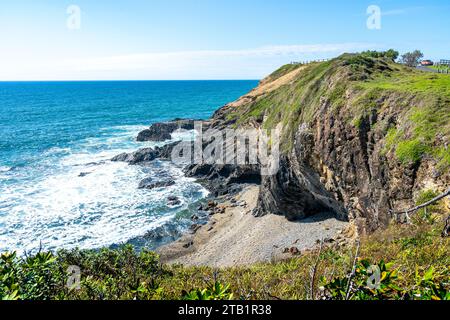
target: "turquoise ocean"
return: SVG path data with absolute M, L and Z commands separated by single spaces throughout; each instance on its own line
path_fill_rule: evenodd
M 180 169 L 167 162 L 157 161 L 147 166 L 130 166 L 124 163 L 114 163 L 109 160 L 118 154 L 156 145 L 150 142 L 140 143 L 135 141 L 138 132 L 155 122 L 181 118 L 207 119 L 218 108 L 244 94 L 257 85 L 257 81 L 119 81 L 115 82 L 0 82 L 0 252 L 14 250 L 21 253 L 38 249 L 41 245 L 46 250 L 78 248 L 89 249 L 114 246 L 128 242 L 140 248 L 145 247 L 153 249 L 169 238 L 150 236 L 154 230 L 172 230 L 171 235 L 183 233 L 190 226 L 190 219 L 196 203 L 207 197 L 208 192 L 194 180 L 185 177 Z M 177 184 L 167 188 L 151 190 L 139 190 L 138 185 L 143 178 L 165 176 L 175 180 Z M 167 197 L 172 195 L 179 197 L 182 204 L 172 207 L 167 204 Z M 179 140 L 185 137 L 174 135 L 173 140 Z

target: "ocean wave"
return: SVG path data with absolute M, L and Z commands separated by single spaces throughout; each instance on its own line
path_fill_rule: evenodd
M 67 147 L 62 148 L 60 147 L 53 147 L 47 150 L 43 153 L 44 156 L 48 156 L 64 154 L 70 154 L 71 150 L 71 148 Z
M 196 183 L 194 179 L 185 177 L 181 169 L 167 162 L 157 161 L 149 166 L 129 166 L 128 164 L 111 162 L 110 158 L 119 153 L 137 149 L 133 142 L 124 149 L 117 146 L 111 149 L 92 151 L 87 145 L 98 142 L 94 139 L 85 139 L 79 145 L 62 155 L 44 175 L 44 178 L 1 187 L 0 202 L 5 203 L 5 209 L 0 208 L 0 223 L 5 227 L 0 230 L 0 250 L 32 250 L 39 246 L 41 240 L 46 249 L 67 248 L 97 248 L 125 242 L 133 238 L 139 237 L 164 223 L 173 223 L 177 212 L 186 209 L 189 204 L 207 196 L 208 191 Z M 161 172 L 175 181 L 175 185 L 163 189 L 147 190 L 138 190 L 138 184 L 144 178 L 162 176 Z M 168 196 L 177 196 L 181 201 L 180 205 L 170 206 L 167 200 Z M 56 159 L 45 159 L 50 163 Z M 76 153 L 74 149 L 84 150 Z
M 8 172 L 12 170 L 12 167 L 4 166 L 0 166 L 0 172 Z
M 194 140 L 196 135 L 196 131 L 194 130 L 185 130 L 181 129 L 176 131 L 171 134 L 172 140 L 173 141 L 190 141 Z
M 118 126 L 106 127 L 99 129 L 102 131 L 112 131 L 119 130 L 132 133 L 138 133 L 143 130 L 148 129 L 149 126 L 141 125 L 122 125 Z
M 11 174 L 11 172 L 13 169 L 13 167 L 5 166 L 0 166 L 0 179 L 6 179 L 10 178 Z

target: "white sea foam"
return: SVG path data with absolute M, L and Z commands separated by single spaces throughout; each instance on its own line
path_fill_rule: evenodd
M 150 230 L 172 220 L 179 209 L 186 208 L 187 204 L 207 195 L 207 191 L 193 180 L 184 176 L 182 171 L 168 162 L 156 162 L 150 166 L 131 166 L 127 164 L 108 161 L 117 153 L 133 151 L 144 145 L 134 142 L 137 127 L 119 127 L 117 132 L 106 138 L 94 138 L 88 139 L 68 150 L 52 150 L 51 154 L 57 153 L 64 156 L 57 158 L 51 158 L 48 152 L 46 161 L 52 167 L 35 181 L 25 180 L 18 184 L 4 185 L 0 191 L 0 250 L 17 250 L 21 252 L 36 249 L 41 241 L 46 249 L 65 248 L 96 248 L 124 242 L 143 235 Z M 176 181 L 175 185 L 164 189 L 146 190 L 138 190 L 137 186 L 140 180 L 149 177 L 158 177 L 164 175 Z M 167 206 L 167 198 L 171 195 L 177 195 L 182 201 L 181 208 L 174 209 Z
M 6 166 L 0 166 L 0 172 L 7 172 L 11 170 L 13 168 Z
M 12 169 L 11 167 L 5 166 L 0 166 L 0 180 L 5 179 L 7 179 L 9 176 Z
M 194 140 L 196 135 L 196 131 L 194 130 L 186 130 L 180 129 L 178 130 L 177 130 L 171 134 L 172 140 L 179 141 L 189 141 Z

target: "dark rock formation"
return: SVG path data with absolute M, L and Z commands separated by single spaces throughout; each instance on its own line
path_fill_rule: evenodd
M 194 234 L 203 226 L 200 225 L 195 223 L 191 225 L 190 228 L 191 233 Z
M 92 173 L 90 172 L 82 172 L 77 176 L 80 177 L 84 177 Z
M 172 149 L 180 143 L 175 141 L 174 143 L 168 144 L 161 147 L 157 147 L 153 149 L 151 148 L 144 148 L 132 153 L 123 153 L 118 155 L 111 159 L 111 161 L 116 162 L 127 162 L 131 165 L 135 165 L 147 162 L 155 161 L 153 160 L 158 159 L 167 160 L 171 159 Z
M 156 181 L 156 182 L 151 178 L 145 178 L 147 179 L 143 179 L 139 184 L 138 188 L 141 189 L 153 189 L 167 187 L 175 185 L 175 181 L 174 180 L 162 181 Z
M 180 237 L 182 233 L 178 230 L 174 224 L 165 224 L 165 225 L 158 227 L 155 229 L 148 232 L 144 235 L 144 239 L 159 242 L 163 242 L 161 241 L 168 242 L 173 241 Z
M 117 156 L 111 159 L 111 161 L 116 162 L 127 162 L 132 165 L 138 164 L 139 163 L 152 161 L 159 157 L 159 155 L 158 151 L 151 148 L 144 148 L 130 154 L 124 153 Z
M 185 172 L 188 177 L 195 177 L 201 179 L 215 196 L 220 196 L 237 193 L 242 190 L 241 184 L 258 184 L 261 182 L 261 178 L 259 166 L 255 165 L 237 166 L 239 165 L 222 165 L 201 164 L 197 165 L 192 165 L 185 168 Z
M 181 200 L 178 197 L 174 196 L 170 196 L 166 199 L 168 200 L 168 205 L 173 207 L 176 206 L 177 206 L 181 204 Z
M 193 241 L 190 241 L 186 242 L 183 246 L 183 248 L 187 249 L 193 246 L 194 244 L 194 242 Z
M 331 212 L 341 219 L 346 219 L 346 212 L 344 207 L 335 199 L 333 195 L 327 191 L 320 181 L 320 176 L 307 164 L 310 160 L 312 144 L 312 137 L 307 133 L 303 131 L 299 131 L 294 149 L 291 154 L 281 158 L 280 165 L 280 169 L 276 175 L 272 176 L 264 176 L 258 203 L 258 207 L 255 213 L 256 216 L 260 216 L 270 212 L 275 214 L 284 215 L 290 220 L 302 219 L 323 212 Z
M 188 146 L 192 149 L 191 150 L 193 149 L 193 142 L 175 142 L 163 146 L 161 147 L 156 147 L 155 149 L 158 155 L 158 158 L 164 160 L 171 160 L 172 158 L 172 153 L 175 147 L 177 147 L 180 143 Z
M 167 122 L 157 123 L 153 124 L 150 128 L 143 131 L 139 133 L 136 140 L 141 142 L 148 141 L 156 141 L 154 142 L 170 140 L 172 133 L 179 129 L 188 130 L 194 130 L 194 124 L 196 120 L 188 119 L 177 119 Z

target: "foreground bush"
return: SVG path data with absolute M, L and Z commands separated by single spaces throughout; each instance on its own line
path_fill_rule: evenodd
M 253 299 L 303 299 L 404 300 L 422 299 L 450 300 L 450 240 L 440 237 L 441 223 L 434 223 L 435 219 L 426 219 L 415 226 L 393 226 L 362 240 L 359 253 L 355 258 L 355 247 L 325 248 L 319 252 L 311 252 L 287 261 L 242 267 L 216 269 L 205 267 L 164 266 L 160 264 L 156 255 L 149 251 L 135 252 L 132 246 L 124 246 L 116 250 L 106 249 L 95 251 L 72 250 L 53 253 L 40 253 L 27 257 L 20 257 L 13 253 L 5 253 L 0 256 L 0 300 L 55 300 L 72 299 L 76 300 L 165 299 L 206 300 Z

